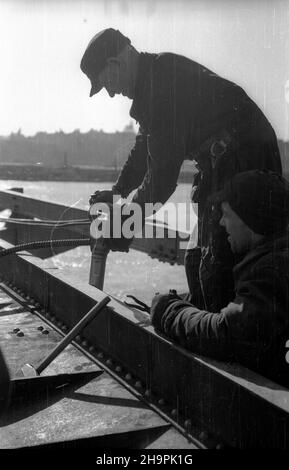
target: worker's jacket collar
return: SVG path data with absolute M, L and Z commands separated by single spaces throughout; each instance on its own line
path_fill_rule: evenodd
M 144 53 L 140 53 L 138 65 L 138 71 L 134 94 L 133 104 L 130 110 L 130 116 L 138 122 L 141 122 L 145 117 L 148 114 L 152 95 L 153 79 L 153 75 L 152 70 L 157 54 Z
M 271 263 L 268 258 L 269 265 L 274 265 L 274 254 L 281 251 L 289 251 L 289 232 L 280 234 L 266 238 L 257 246 L 246 254 L 241 261 L 237 263 L 234 269 L 234 274 L 238 277 L 241 272 L 250 264 L 257 262 L 261 258 L 266 255 L 272 254 Z

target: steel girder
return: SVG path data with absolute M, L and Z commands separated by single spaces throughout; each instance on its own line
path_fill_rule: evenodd
M 227 364 L 203 358 L 192 354 L 155 333 L 146 314 L 128 308 L 113 298 L 110 305 L 105 308 L 78 339 L 78 343 L 88 356 L 97 361 L 110 373 L 159 413 L 188 435 L 194 435 L 192 431 L 196 426 L 214 436 L 215 440 L 233 447 L 266 447 L 289 448 L 289 391 L 250 371 L 236 364 Z M 42 268 L 42 261 L 28 254 L 3 257 L 0 266 L 0 275 L 4 284 L 29 295 L 28 302 L 32 310 L 61 329 L 66 330 L 74 325 L 81 316 L 104 297 L 104 293 L 80 281 L 76 282 L 52 267 Z

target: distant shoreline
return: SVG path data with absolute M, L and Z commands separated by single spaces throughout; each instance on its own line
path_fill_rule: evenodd
M 6 164 L 0 163 L 0 180 L 12 180 L 35 181 L 48 181 L 71 182 L 112 182 L 116 181 L 121 170 L 113 168 L 102 168 L 70 166 L 64 167 L 56 167 L 40 165 Z M 194 175 L 193 171 L 181 170 L 178 180 L 179 183 L 183 183 L 192 184 Z M 289 180 L 289 172 L 284 173 L 285 178 Z
M 0 180 L 50 181 L 77 182 L 111 182 L 116 181 L 121 169 L 109 168 L 99 168 L 70 166 L 64 167 L 52 167 L 41 165 L 6 164 L 0 164 Z M 193 179 L 193 172 L 189 171 L 181 171 L 178 181 L 182 183 L 192 183 Z

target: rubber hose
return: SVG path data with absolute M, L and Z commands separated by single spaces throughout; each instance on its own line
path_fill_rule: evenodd
M 86 238 L 82 239 L 71 239 L 49 240 L 45 240 L 26 243 L 20 244 L 10 248 L 1 250 L 0 253 L 0 257 L 6 256 L 20 251 L 27 250 L 27 251 L 35 249 L 54 247 L 67 246 L 85 246 L 90 245 L 90 238 Z

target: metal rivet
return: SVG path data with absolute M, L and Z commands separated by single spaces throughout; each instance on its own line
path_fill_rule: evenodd
M 117 366 L 115 369 L 117 373 L 121 373 L 122 371 L 122 367 L 121 366 Z
M 191 427 L 191 423 L 192 424 L 190 419 L 186 420 L 184 423 L 184 427 L 187 428 L 187 429 Z
M 23 337 L 24 335 L 25 334 L 21 331 L 20 330 L 17 334 L 18 337 Z
M 218 449 L 224 449 L 225 448 L 224 444 L 220 443 L 216 445 L 216 449 L 220 450 Z
M 91 353 L 95 352 L 95 350 L 94 346 L 90 346 L 89 348 L 89 352 Z
M 144 395 L 146 396 L 144 397 L 150 398 L 151 394 L 151 391 L 148 389 L 146 390 Z
M 88 345 L 88 341 L 87 340 L 83 340 L 81 343 L 83 347 L 87 347 Z
M 132 379 L 132 375 L 129 373 L 128 372 L 125 376 L 126 381 L 127 380 L 131 380 Z
M 58 321 L 57 324 L 57 325 L 60 329 L 62 326 L 62 321 Z
M 161 406 L 164 406 L 165 404 L 165 400 L 162 398 L 158 400 L 158 404 Z
M 44 327 L 43 326 L 39 326 L 37 329 L 37 330 L 42 331 L 44 330 Z
M 136 381 L 135 386 L 137 388 L 142 388 L 143 386 L 141 382 L 142 381 Z
M 97 358 L 99 359 L 103 359 L 104 356 L 102 352 L 101 352 L 97 354 Z
M 77 342 L 81 342 L 81 336 L 79 335 L 77 335 L 75 339 Z
M 45 309 L 41 309 L 40 312 L 42 315 L 45 315 Z
M 64 333 L 65 332 L 68 330 L 68 327 L 64 324 L 62 324 L 61 329 Z
M 49 331 L 48 330 L 44 330 L 43 329 L 42 334 L 47 335 L 49 334 Z
M 199 439 L 202 440 L 206 440 L 208 439 L 208 435 L 207 432 L 203 431 L 199 434 Z
M 177 417 L 178 414 L 177 409 L 173 409 L 171 412 L 171 416 L 173 417 Z
M 20 328 L 15 328 L 14 330 L 13 328 L 13 333 L 18 333 L 20 330 Z
M 55 322 L 56 321 L 56 317 L 55 316 L 51 316 L 50 318 L 52 322 Z
M 39 308 L 41 306 L 40 303 L 36 302 L 35 305 L 36 308 Z
M 107 365 L 111 367 L 113 363 L 111 359 L 108 359 L 106 362 Z

